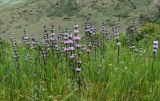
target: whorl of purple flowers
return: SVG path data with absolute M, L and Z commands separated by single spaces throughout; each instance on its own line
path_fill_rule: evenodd
M 29 45 L 29 37 L 25 30 L 24 31 L 24 37 L 23 35 L 22 40 L 25 45 Z
M 10 36 L 10 40 L 12 44 L 14 55 L 14 56 L 17 62 L 19 60 L 19 56 L 17 46 L 18 48 L 16 41 L 16 40 L 13 36 L 11 32 Z
M 134 50 L 135 48 L 135 43 L 132 43 L 130 47 L 131 50 Z
M 74 29 L 74 33 L 77 34 L 79 34 L 79 30 L 78 29 Z
M 80 48 L 82 46 L 79 44 L 75 44 L 75 48 Z
M 77 73 L 79 73 L 83 70 L 82 69 L 81 67 L 77 67 L 76 70 Z
M 80 41 L 81 38 L 78 36 L 76 36 L 72 39 L 75 41 Z
M 57 40 L 57 38 L 54 32 L 54 26 L 52 24 L 52 27 L 50 37 L 50 41 L 52 42 Z
M 95 28 L 91 25 L 93 24 L 87 24 L 85 29 L 85 33 L 88 33 L 90 35 L 95 35 L 96 33 Z
M 36 38 L 32 38 L 31 45 L 32 43 L 32 48 L 35 49 L 37 45 L 37 43 L 35 39 Z
M 81 64 L 83 63 L 81 61 L 77 61 L 77 65 L 76 72 L 79 73 L 82 71 Z
M 69 44 L 73 44 L 73 40 L 66 40 L 68 41 L 64 41 L 65 46 L 66 45 Z
M 67 47 L 69 48 L 64 48 L 65 53 L 66 52 L 73 51 L 76 49 L 73 47 Z
M 75 60 L 77 59 L 77 54 L 72 54 L 70 57 L 70 59 Z
M 156 53 L 157 53 L 158 47 L 159 44 L 157 40 L 153 41 L 153 52 Z
M 115 35 L 115 39 L 118 40 L 119 38 L 119 30 L 117 26 L 116 25 L 113 29 L 114 35 Z
M 54 46 L 56 46 L 58 42 L 58 38 L 57 37 L 53 32 L 50 36 L 49 42 L 50 41 L 52 47 L 57 48 Z
M 107 30 L 106 27 L 105 23 L 103 21 L 101 31 L 102 34 L 105 34 Z
M 76 23 L 74 26 L 74 33 L 76 37 L 80 32 L 78 28 L 79 27 Z
M 115 26 L 112 28 L 114 33 L 115 38 L 118 42 L 119 39 L 120 29 L 120 18 L 118 18 L 118 20 Z
M 65 34 L 64 32 L 64 40 L 67 40 L 69 36 L 70 35 L 66 32 Z

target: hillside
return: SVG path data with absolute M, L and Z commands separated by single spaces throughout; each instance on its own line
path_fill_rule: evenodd
M 40 33 L 42 33 L 42 27 L 45 25 L 49 26 L 53 24 L 54 25 L 58 28 L 58 26 L 62 26 L 64 29 L 67 25 L 68 28 L 72 28 L 72 26 L 76 21 L 81 27 L 82 25 L 81 29 L 83 29 L 84 23 L 88 17 L 92 18 L 93 22 L 97 25 L 101 23 L 96 23 L 99 22 L 106 21 L 108 25 L 108 26 L 112 26 L 114 24 L 115 18 L 120 16 L 121 18 L 121 27 L 122 31 L 126 31 L 125 30 L 128 25 L 128 24 L 132 23 L 132 20 L 138 18 L 141 13 L 146 11 L 152 6 L 154 2 L 151 0 L 42 0 L 44 1 L 38 0 L 27 0 L 24 2 L 20 2 L 22 3 L 15 4 L 9 7 L 8 4 L 0 11 L 0 31 L 6 33 L 13 32 L 17 36 L 20 38 L 24 29 L 26 29 L 29 34 L 33 36 L 39 36 Z M 16 0 L 19 1 L 24 1 L 22 0 Z M 11 2 L 10 5 L 12 4 Z

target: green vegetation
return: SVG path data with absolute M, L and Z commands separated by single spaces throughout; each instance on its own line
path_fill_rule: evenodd
M 12 49 L 10 44 L 1 43 L 0 48 L 1 61 L 0 76 L 1 81 L 0 84 L 0 100 L 4 101 L 13 100 L 19 101 L 21 100 L 25 101 L 36 100 L 46 100 L 44 101 L 53 100 L 58 100 L 73 101 L 77 100 L 92 101 L 101 101 L 108 100 L 106 101 L 119 100 L 144 100 L 148 101 L 155 100 L 160 100 L 160 86 L 159 88 L 160 79 L 159 75 L 160 71 L 159 67 L 160 63 L 157 61 L 160 61 L 160 52 L 158 51 L 154 64 L 153 71 L 152 68 L 152 62 L 153 64 L 152 55 L 152 43 L 154 38 L 150 37 L 146 44 L 145 38 L 140 41 L 142 42 L 136 43 L 135 50 L 141 47 L 143 48 L 143 52 L 130 51 L 129 47 L 125 45 L 120 47 L 120 58 L 117 52 L 118 52 L 116 44 L 114 39 L 110 40 L 106 40 L 104 58 L 101 57 L 101 50 L 97 45 L 97 52 L 95 55 L 94 50 L 96 49 L 92 48 L 91 56 L 88 57 L 84 51 L 81 56 L 82 66 L 81 80 L 82 82 L 80 90 L 78 89 L 77 80 L 77 75 L 72 68 L 77 68 L 72 66 L 72 61 L 68 60 L 68 62 L 66 62 L 65 54 L 60 53 L 54 49 L 49 51 L 48 55 L 46 60 L 43 59 L 43 56 L 38 49 L 29 49 L 31 57 L 27 59 L 28 49 L 22 46 L 18 46 L 19 60 L 19 69 L 17 70 L 16 62 L 13 57 Z M 144 26 L 143 30 L 146 30 Z M 102 38 L 101 34 L 99 38 Z M 119 57 L 119 61 L 117 65 L 117 63 Z
M 14 0 L 0 7 L 1 11 L 0 12 L 0 101 L 159 101 L 160 99 L 160 61 L 160 51 L 158 47 L 160 40 L 160 26 L 159 22 L 160 14 L 160 9 L 158 5 L 154 11 L 146 11 L 146 9 L 154 6 L 152 0 L 28 0 L 24 2 L 21 0 L 17 0 L 17 4 L 13 4 Z M 75 29 L 73 31 L 73 24 L 77 23 L 79 27 L 74 26 Z M 102 28 L 99 28 L 99 24 L 103 21 Z M 83 26 L 86 21 L 85 32 Z M 80 34 L 76 29 L 80 28 Z M 116 17 L 121 18 L 115 21 Z M 5 2 L 1 0 L 0 3 Z M 73 37 L 69 34 L 72 33 Z

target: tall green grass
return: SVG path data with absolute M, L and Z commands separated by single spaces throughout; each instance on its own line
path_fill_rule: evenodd
M 55 50 L 50 52 L 46 64 L 46 71 L 41 54 L 36 51 L 31 49 L 30 52 L 32 57 L 30 61 L 25 60 L 26 50 L 23 46 L 19 46 L 18 50 L 20 55 L 20 71 L 16 73 L 15 61 L 12 54 L 12 49 L 10 44 L 6 44 L 4 43 L 0 45 L 0 62 L 1 60 L 0 69 L 0 101 L 29 101 L 34 100 L 52 101 L 56 100 L 61 101 L 119 101 L 156 101 L 160 100 L 160 79 L 159 75 L 160 71 L 160 57 L 158 52 L 155 63 L 154 67 L 153 72 L 151 72 L 152 62 L 152 43 L 153 39 L 148 40 L 149 50 L 149 56 L 146 55 L 146 48 L 144 39 L 138 45 L 144 48 L 143 56 L 136 56 L 134 52 L 130 52 L 128 47 L 122 45 L 120 48 L 120 57 L 118 65 L 117 62 L 117 51 L 116 44 L 114 40 L 110 40 L 106 41 L 105 48 L 104 58 L 102 61 L 100 54 L 100 49 L 98 48 L 95 59 L 94 49 L 93 49 L 90 57 L 87 57 L 86 53 L 83 53 L 81 57 L 82 65 L 81 79 L 82 81 L 81 90 L 78 89 L 77 80 L 77 76 L 73 73 L 71 65 L 65 61 L 65 56 L 62 54 L 58 54 L 58 57 Z

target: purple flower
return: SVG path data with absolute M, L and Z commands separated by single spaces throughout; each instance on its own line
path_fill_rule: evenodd
M 80 73 L 82 70 L 80 67 L 77 67 L 76 70 L 76 72 Z
M 89 31 L 89 29 L 85 29 L 85 33 L 88 33 Z
M 70 59 L 73 59 L 71 60 L 77 59 L 77 55 L 76 54 L 72 54 L 70 57 Z
M 68 51 L 74 51 L 76 49 L 73 47 L 68 47 Z
M 119 39 L 119 30 L 117 29 L 114 30 L 115 39 Z
M 77 37 L 74 37 L 75 42 L 76 41 L 80 41 L 81 38 L 79 36 L 75 36 Z
M 64 37 L 65 40 L 68 39 L 69 35 L 70 34 L 66 33 L 65 32 Z
M 64 48 L 64 51 L 67 52 L 70 50 L 68 48 Z
M 73 40 L 68 40 L 68 44 L 73 44 Z
M 153 42 L 153 52 L 156 53 L 158 49 L 158 41 L 157 40 Z
M 86 27 L 87 29 L 91 27 L 90 26 L 89 23 Z
M 33 40 L 32 40 L 31 44 L 32 42 L 32 47 L 33 49 L 36 48 L 36 42 L 37 41 Z
M 68 34 L 68 37 L 71 38 L 74 36 L 72 34 Z
M 64 41 L 65 46 L 67 43 L 68 45 L 68 41 Z
M 77 29 L 75 29 L 74 32 L 75 34 L 79 34 L 79 30 Z
M 75 46 L 76 48 L 80 48 L 82 46 L 80 44 L 76 44 Z
M 93 31 L 91 30 L 88 31 L 90 32 L 88 33 L 93 34 Z
M 67 44 L 73 44 L 73 40 L 68 40 L 64 42 L 65 46 Z

